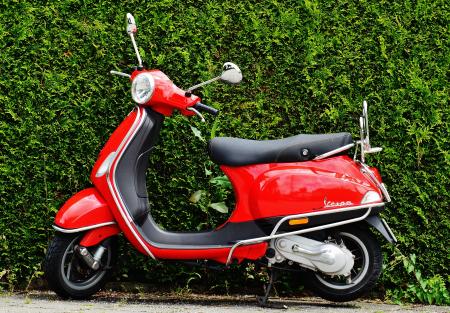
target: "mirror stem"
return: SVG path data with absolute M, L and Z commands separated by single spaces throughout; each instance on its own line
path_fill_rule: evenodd
M 143 68 L 142 62 L 138 49 L 134 36 L 134 34 L 132 33 L 128 34 L 130 35 L 135 52 L 138 60 L 139 68 Z
M 216 77 L 211 79 L 188 88 L 185 94 L 187 97 L 191 96 L 193 90 L 194 90 L 205 85 L 209 84 L 218 80 L 222 77 L 218 76 Z
M 363 112 L 365 116 L 365 128 L 367 144 L 369 147 L 370 148 L 369 130 L 368 118 L 368 114 L 367 103 L 365 99 L 363 102 L 363 108 L 364 112 Z

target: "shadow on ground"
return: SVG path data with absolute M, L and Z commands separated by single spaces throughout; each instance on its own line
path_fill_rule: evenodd
M 236 305 L 253 307 L 258 306 L 256 296 L 252 295 L 205 295 L 185 292 L 181 293 L 147 293 L 145 292 L 132 294 L 123 292 L 102 291 L 97 293 L 87 300 L 95 302 L 104 302 L 126 304 L 159 304 L 163 303 L 188 304 L 206 306 L 223 306 Z M 269 301 L 275 305 L 300 306 L 307 306 L 329 308 L 342 308 L 353 309 L 360 308 L 356 303 L 336 303 L 328 302 L 319 298 L 288 298 L 272 297 Z M 57 301 L 62 299 L 52 292 L 30 292 L 28 293 L 18 293 L 25 295 L 30 299 L 49 300 Z

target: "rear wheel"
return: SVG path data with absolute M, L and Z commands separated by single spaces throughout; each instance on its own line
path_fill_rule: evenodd
M 311 290 L 319 296 L 330 301 L 341 302 L 354 300 L 360 297 L 374 286 L 381 272 L 382 264 L 382 257 L 379 243 L 369 231 L 356 228 L 335 231 L 328 236 L 329 240 L 338 243 L 343 242 L 346 247 L 354 256 L 354 265 L 351 271 L 350 277 L 336 276 L 331 276 L 318 272 L 308 272 L 307 283 Z
M 92 295 L 104 286 L 112 271 L 112 266 L 115 262 L 117 253 L 117 238 L 112 238 L 105 240 L 103 244 L 106 249 L 101 259 L 101 264 L 99 270 L 94 270 L 89 267 L 75 250 L 75 248 L 79 243 L 82 238 L 82 234 L 62 234 L 58 233 L 51 242 L 46 257 L 44 267 L 45 276 L 50 288 L 61 297 L 65 298 L 84 299 Z M 87 248 L 92 255 L 99 246 L 97 246 Z

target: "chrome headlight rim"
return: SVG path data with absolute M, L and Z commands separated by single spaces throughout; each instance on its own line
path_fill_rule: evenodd
M 131 89 L 132 98 L 136 103 L 140 104 L 144 104 L 148 102 L 151 98 L 153 94 L 155 87 L 155 82 L 152 74 L 147 72 L 142 72 L 144 73 L 140 73 L 133 79 Z M 145 95 L 138 95 L 144 91 Z M 142 86 L 142 84 L 147 84 L 146 86 Z

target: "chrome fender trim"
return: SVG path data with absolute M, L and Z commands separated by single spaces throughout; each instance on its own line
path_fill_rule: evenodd
M 55 225 L 52 225 L 53 228 L 57 231 L 63 233 L 75 233 L 93 229 L 105 226 L 111 225 L 115 225 L 117 223 L 115 222 L 104 222 L 106 223 L 101 223 L 88 226 L 79 228 L 68 229 L 59 227 Z

